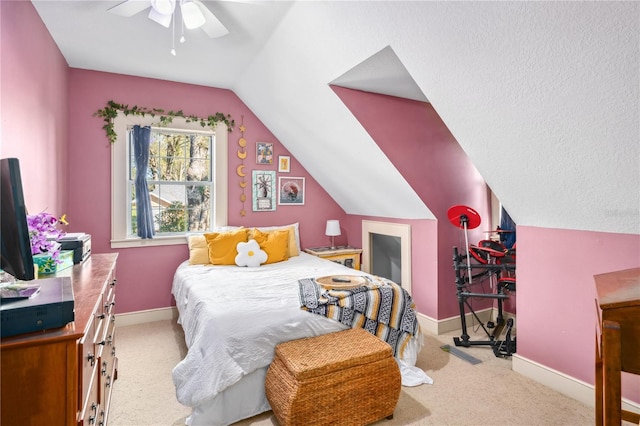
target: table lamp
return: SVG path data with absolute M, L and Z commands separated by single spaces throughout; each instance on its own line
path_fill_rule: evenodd
M 331 249 L 335 249 L 336 247 L 335 246 L 334 237 L 337 236 L 341 235 L 339 220 L 327 220 L 326 226 L 325 235 L 330 236 L 331 236 Z

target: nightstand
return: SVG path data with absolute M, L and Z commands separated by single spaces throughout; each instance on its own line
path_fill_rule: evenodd
M 327 247 L 309 248 L 303 250 L 306 252 L 313 255 L 333 261 L 354 269 L 360 270 L 360 261 L 362 249 L 346 246 L 339 246 L 335 248 Z

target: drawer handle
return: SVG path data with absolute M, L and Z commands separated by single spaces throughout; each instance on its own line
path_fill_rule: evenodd
M 114 346 L 112 347 L 111 356 L 115 356 L 116 354 L 116 347 Z
M 102 341 L 97 343 L 97 345 L 101 345 L 103 346 L 107 343 L 103 340 Z
M 95 362 L 95 355 L 92 353 L 88 353 L 87 357 L 87 361 L 89 361 L 92 368 L 94 366 Z
M 99 315 L 97 315 L 98 320 L 99 319 L 103 319 L 105 318 L 105 314 L 103 313 Z
M 106 375 L 107 369 L 108 366 L 106 360 L 104 363 L 103 361 L 102 368 L 101 372 L 103 376 Z
M 112 287 L 116 285 L 117 284 L 117 280 L 115 277 L 111 282 L 110 284 Z
M 106 387 L 110 387 L 111 385 L 111 376 L 107 376 L 105 385 Z
M 97 416 L 97 406 L 95 402 L 91 404 L 91 411 L 92 409 L 93 413 L 89 418 L 89 424 L 94 424 Z

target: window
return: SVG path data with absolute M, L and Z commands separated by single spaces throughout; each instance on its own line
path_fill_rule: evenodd
M 175 118 L 170 128 L 153 127 L 153 117 L 128 117 L 120 113 L 113 123 L 118 139 L 112 147 L 112 248 L 161 245 L 185 243 L 185 232 L 205 232 L 217 226 L 227 225 L 227 127 L 222 123 L 215 130 L 202 128 L 199 123 L 187 123 L 185 119 Z M 137 172 L 134 160 L 130 129 L 137 124 L 143 126 L 152 125 L 149 167 L 147 175 L 156 234 L 153 239 L 141 239 L 136 234 L 136 207 L 134 182 Z

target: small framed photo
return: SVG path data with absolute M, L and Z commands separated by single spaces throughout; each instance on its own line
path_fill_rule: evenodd
M 256 164 L 273 164 L 274 159 L 273 156 L 273 143 L 257 142 L 256 145 Z
M 278 159 L 279 159 L 278 166 L 278 171 L 287 173 L 290 172 L 290 157 L 288 156 L 279 156 Z
M 274 171 L 252 170 L 252 207 L 253 211 L 276 211 L 276 189 L 275 185 L 276 179 L 276 172 Z
M 278 184 L 279 192 L 278 204 L 283 205 L 304 205 L 305 195 L 305 177 L 284 177 L 280 176 Z

